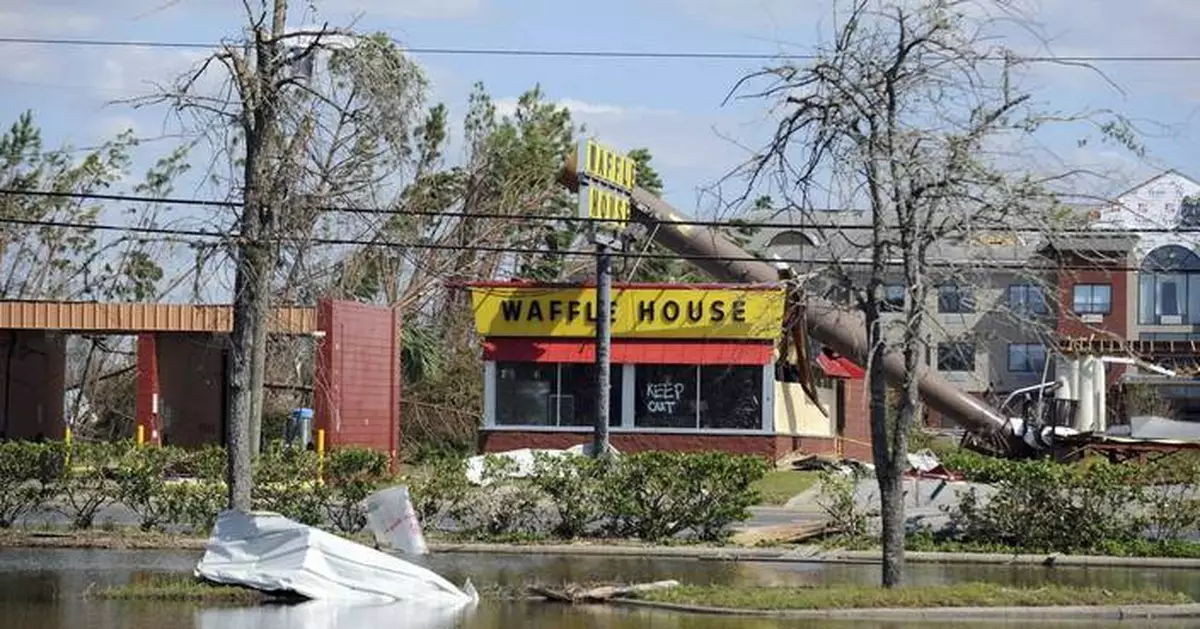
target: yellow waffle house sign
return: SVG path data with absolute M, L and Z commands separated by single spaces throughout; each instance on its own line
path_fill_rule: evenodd
M 613 310 L 612 337 L 617 338 L 774 340 L 780 335 L 786 294 L 782 288 L 760 287 L 703 288 L 613 287 Z M 473 286 L 471 292 L 477 330 L 482 336 L 501 337 L 560 337 L 595 338 L 595 289 L 591 287 Z

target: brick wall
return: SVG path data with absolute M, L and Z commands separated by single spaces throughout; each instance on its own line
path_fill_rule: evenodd
M 375 448 L 390 454 L 394 460 L 399 443 L 400 363 L 399 314 L 390 309 L 336 300 L 323 300 L 318 306 L 318 328 L 326 334 L 318 346 L 314 402 L 315 428 L 325 430 L 327 446 L 351 445 Z
M 226 414 L 224 387 L 224 355 L 228 347 L 226 335 L 190 334 L 161 334 L 157 340 L 157 354 L 160 388 L 160 424 L 163 428 L 163 443 L 188 447 L 223 442 L 223 426 Z
M 842 417 L 842 423 L 840 427 L 840 435 L 843 439 L 843 457 L 871 463 L 872 456 L 867 385 L 866 379 L 841 380 L 842 400 L 840 406 Z
M 1137 310 L 1129 299 L 1131 278 L 1136 275 L 1125 268 L 1130 264 L 1124 256 L 1108 261 L 1095 261 L 1072 256 L 1064 258 L 1063 264 L 1072 268 L 1059 273 L 1059 300 L 1061 307 L 1057 330 L 1061 339 L 1114 336 L 1121 339 L 1130 339 L 1132 334 L 1130 314 Z M 1073 302 L 1073 289 L 1076 284 L 1110 284 L 1112 288 L 1112 305 L 1110 313 L 1106 314 L 1099 323 L 1085 323 L 1071 310 Z M 1115 386 L 1127 368 L 1122 365 L 1113 364 L 1108 366 L 1108 385 Z M 1106 265 L 1114 268 L 1103 268 L 1089 269 L 1080 267 Z
M 65 432 L 63 391 L 65 380 L 65 336 L 55 332 L 31 331 L 0 331 L 0 426 L 0 435 L 13 439 L 28 439 L 40 436 L 47 439 L 61 439 Z

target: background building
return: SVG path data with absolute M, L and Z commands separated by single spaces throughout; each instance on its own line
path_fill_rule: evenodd
M 1109 204 L 1076 205 L 1067 229 L 1059 232 L 1013 229 L 937 243 L 929 257 L 945 267 L 928 300 L 927 364 L 969 392 L 998 401 L 1010 392 L 1054 376 L 1054 356 L 1065 342 L 1107 343 L 1111 351 L 1134 352 L 1150 360 L 1190 369 L 1197 350 L 1185 351 L 1178 345 L 1200 339 L 1200 183 L 1170 170 L 1122 192 Z M 854 244 L 869 234 L 870 216 L 866 212 L 830 211 L 758 216 L 755 221 L 775 222 L 780 226 L 758 230 L 751 247 L 789 261 L 798 272 L 814 278 L 813 286 L 841 299 L 835 286 L 840 278 L 862 285 L 868 251 Z M 1160 389 L 1171 400 L 1180 417 L 1200 416 L 1200 380 L 1195 387 L 1187 383 Z M 1110 366 L 1108 376 L 1111 386 L 1146 377 L 1133 368 Z M 904 285 L 898 281 L 884 289 L 898 311 L 903 300 Z

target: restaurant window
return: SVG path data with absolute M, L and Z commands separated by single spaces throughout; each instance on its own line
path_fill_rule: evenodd
M 759 366 L 689 365 L 639 365 L 636 369 L 635 425 L 640 428 L 747 430 L 762 430 L 762 410 L 763 368 Z
M 594 365 L 587 363 L 531 363 L 497 362 L 496 367 L 496 426 L 593 426 L 597 409 L 597 391 Z M 622 392 L 622 370 L 620 365 L 613 365 L 611 375 L 609 425 L 621 424 Z
M 716 429 L 759 430 L 762 426 L 762 387 L 763 369 L 758 366 L 706 366 L 700 366 L 700 383 L 699 424 L 701 428 Z

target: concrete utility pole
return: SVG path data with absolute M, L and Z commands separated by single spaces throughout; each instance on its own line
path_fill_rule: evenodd
M 597 392 L 597 408 L 595 422 L 593 444 L 593 456 L 598 457 L 603 456 L 610 449 L 609 436 L 611 385 L 611 333 L 612 311 L 611 289 L 612 277 L 612 256 L 608 245 L 600 241 L 597 245 L 596 270 L 597 285 L 596 290 L 596 345 L 595 357 Z

